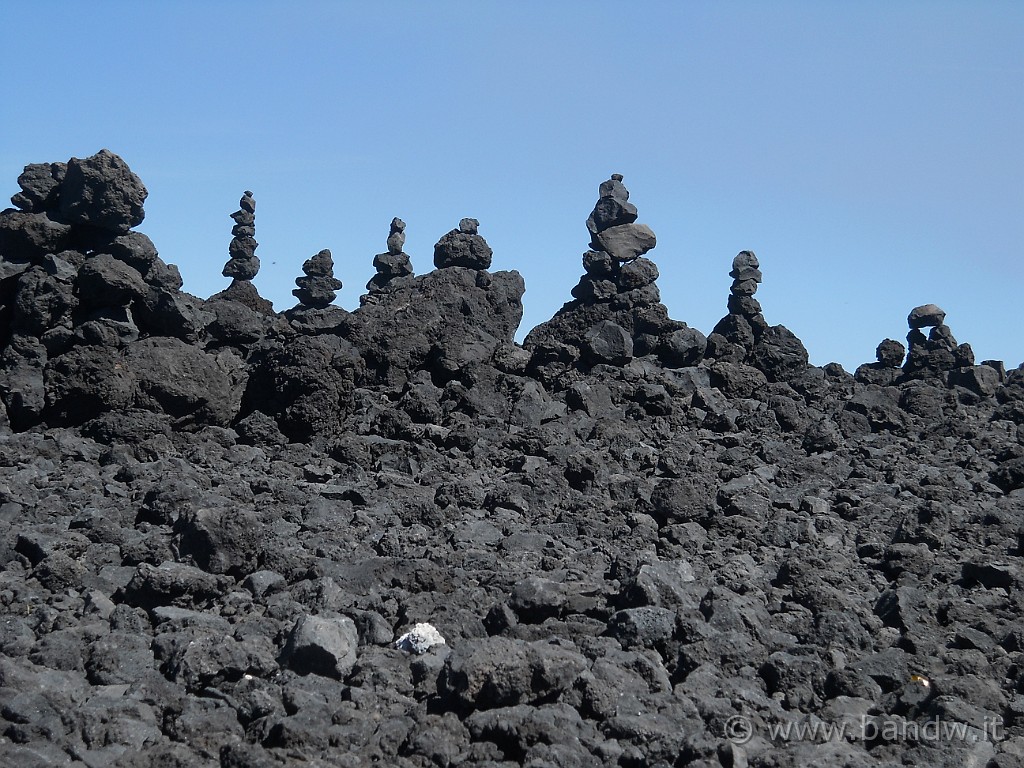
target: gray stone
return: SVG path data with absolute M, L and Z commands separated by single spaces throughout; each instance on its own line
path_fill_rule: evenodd
M 22 191 L 14 195 L 11 200 L 15 206 L 27 212 L 39 213 L 56 208 L 58 204 L 60 183 L 66 174 L 67 166 L 63 163 L 28 164 L 18 179 L 18 183 Z
M 654 262 L 644 257 L 640 257 L 623 265 L 619 273 L 617 283 L 620 291 L 627 291 L 645 287 L 654 283 L 659 276 L 659 270 Z
M 78 273 L 77 290 L 80 300 L 84 306 L 99 307 L 110 307 L 125 306 L 148 295 L 148 287 L 139 272 L 127 264 L 107 254 L 101 254 L 87 260 L 85 264 Z
M 917 329 L 925 327 L 938 326 L 942 325 L 946 314 L 941 308 L 934 304 L 926 304 L 914 308 L 908 316 L 908 324 L 911 329 Z
M 598 245 L 605 251 L 621 262 L 629 261 L 638 257 L 653 249 L 656 244 L 656 237 L 654 233 L 647 225 L 633 223 L 616 226 L 599 233 L 595 237 Z
M 584 338 L 584 350 L 593 361 L 613 365 L 625 365 L 633 358 L 633 341 L 630 335 L 619 325 L 609 320 L 605 320 L 596 324 L 589 329 Z
M 355 665 L 358 634 L 355 624 L 350 618 L 344 616 L 304 615 L 297 620 L 290 634 L 282 655 L 283 661 L 292 669 L 301 674 L 315 674 L 342 680 Z
M 707 347 L 707 339 L 701 331 L 688 327 L 674 331 L 662 339 L 658 347 L 658 355 L 663 364 L 672 368 L 686 367 L 696 365 L 702 359 Z
M 449 267 L 464 267 L 480 270 L 488 269 L 491 265 L 492 251 L 482 236 L 474 233 L 469 233 L 459 230 L 453 230 L 441 238 L 434 248 L 434 265 L 439 269 Z
M 117 233 L 125 233 L 142 222 L 144 218 L 143 205 L 148 193 L 140 179 L 130 169 L 123 159 L 106 149 L 86 159 L 71 158 L 60 191 L 60 213 L 70 224 L 82 224 Z
M 876 349 L 876 358 L 879 364 L 887 368 L 898 368 L 902 365 L 906 351 L 905 347 L 901 342 L 891 339 L 885 339 L 880 343 Z

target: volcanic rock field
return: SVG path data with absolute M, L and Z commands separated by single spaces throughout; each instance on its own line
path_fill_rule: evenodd
M 119 156 L 104 150 L 89 158 L 28 165 L 0 228 L 0 765 L 117 767 L 506 766 L 557 767 L 1024 766 L 1024 369 L 974 359 L 937 306 L 908 307 L 908 321 L 858 371 L 812 366 L 797 335 L 769 321 L 756 297 L 762 269 L 753 251 L 722 259 L 734 282 L 710 334 L 670 318 L 657 288 L 654 231 L 642 223 L 619 174 L 603 182 L 581 243 L 584 273 L 563 308 L 516 344 L 525 284 L 517 271 L 492 271 L 484 224 L 466 217 L 434 246 L 433 271 L 414 275 L 402 220 L 395 218 L 358 310 L 332 304 L 340 284 L 329 249 L 301 264 L 295 307 L 279 313 L 256 291 L 258 206 L 248 190 L 232 218 L 225 291 L 205 300 L 183 292 L 180 274 L 140 231 L 146 187 Z

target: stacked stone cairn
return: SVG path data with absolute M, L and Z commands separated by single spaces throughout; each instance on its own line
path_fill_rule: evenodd
M 232 229 L 233 238 L 229 246 L 230 258 L 223 270 L 223 276 L 242 281 L 252 281 L 258 273 L 260 266 L 260 259 L 255 253 L 258 244 L 255 238 L 255 210 L 256 204 L 251 191 L 246 190 L 240 200 L 240 209 L 230 216 L 236 222 Z
M 301 307 L 313 309 L 323 309 L 330 305 L 336 297 L 336 292 L 343 287 L 342 281 L 334 277 L 334 265 L 331 250 L 325 249 L 305 261 L 302 267 L 305 276 L 296 279 L 297 288 L 291 291 L 297 298 Z
M 619 174 L 615 174 L 599 185 L 599 198 L 587 222 L 591 248 L 583 254 L 584 274 L 571 293 L 575 300 L 566 304 L 551 320 L 536 327 L 526 338 L 525 345 L 531 352 L 531 368 L 548 386 L 559 387 L 561 373 L 578 364 L 587 367 L 601 364 L 617 366 L 627 365 L 634 357 L 654 355 L 667 367 L 678 368 L 696 365 L 702 359 L 707 341 L 701 332 L 669 317 L 656 284 L 660 272 L 654 262 L 643 256 L 657 245 L 655 234 L 647 225 L 635 223 L 638 215 Z
M 387 252 L 375 255 L 373 262 L 376 273 L 366 285 L 369 295 L 362 296 L 361 303 L 365 303 L 373 294 L 382 290 L 394 280 L 412 276 L 413 272 L 410 257 L 404 251 L 406 223 L 401 219 L 396 217 L 391 222 L 389 235 L 387 239 Z
M 260 259 L 255 253 L 258 244 L 255 238 L 255 212 L 256 204 L 251 191 L 246 190 L 240 200 L 239 210 L 230 215 L 235 223 L 232 229 L 232 239 L 229 245 L 229 259 L 222 272 L 223 276 L 232 278 L 232 282 L 226 290 L 212 297 L 213 300 L 232 300 L 243 304 L 257 312 L 268 315 L 274 314 L 272 303 L 261 297 L 252 282 L 260 270 Z
M 478 232 L 479 224 L 478 220 L 471 218 L 462 218 L 458 229 L 448 232 L 434 246 L 434 264 L 436 268 L 461 267 L 478 270 L 486 270 L 490 267 L 492 259 L 492 251 L 486 241 Z
M 769 381 L 787 381 L 800 378 L 806 370 L 808 363 L 808 353 L 799 338 L 783 325 L 769 326 L 762 313 L 761 304 L 754 296 L 762 279 L 759 261 L 753 251 L 741 251 L 733 260 L 730 275 L 733 280 L 727 305 L 728 314 L 719 321 L 708 338 L 706 355 L 721 365 L 738 364 L 755 367 L 764 373 Z
M 727 306 L 729 312 L 716 325 L 709 340 L 715 348 L 714 356 L 719 359 L 735 359 L 740 363 L 753 348 L 761 334 L 768 326 L 763 315 L 761 306 L 755 295 L 762 278 L 759 261 L 753 252 L 745 250 L 740 252 L 733 260 L 730 275 L 733 279 Z M 721 344 L 721 339 L 725 340 L 733 349 Z
M 656 246 L 656 235 L 647 225 L 635 223 L 638 216 L 636 207 L 628 202 L 629 192 L 622 183 L 622 174 L 613 174 L 610 179 L 599 186 L 599 199 L 587 221 L 587 226 L 591 236 L 590 250 L 583 255 L 583 265 L 586 273 L 572 292 L 573 297 L 588 303 L 612 300 L 621 294 L 631 294 L 626 302 L 632 306 L 655 304 L 661 299 L 655 284 L 660 272 L 654 262 L 642 256 Z

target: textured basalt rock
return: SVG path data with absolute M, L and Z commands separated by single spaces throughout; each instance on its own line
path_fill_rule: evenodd
M 404 224 L 395 220 L 367 301 L 353 312 L 321 304 L 334 289 L 325 251 L 306 262 L 299 307 L 277 315 L 244 278 L 208 301 L 188 295 L 145 235 L 125 230 L 141 188 L 117 161 L 80 161 L 89 186 L 71 223 L 60 214 L 68 163 L 27 166 L 12 210 L 0 218 L 0 765 L 243 766 L 355 765 L 436 766 L 1018 765 L 1024 733 L 1019 702 L 1023 688 L 1024 368 L 982 361 L 954 340 L 938 307 L 919 307 L 908 317 L 910 349 L 888 338 L 853 376 L 837 365 L 811 366 L 795 334 L 765 322 L 755 297 L 761 266 L 748 250 L 734 260 L 728 314 L 709 336 L 670 317 L 657 298 L 657 266 L 640 252 L 649 242 L 619 176 L 606 181 L 588 223 L 587 290 L 516 345 L 525 285 L 517 272 L 488 272 L 474 220 L 441 239 L 438 270 L 418 276 L 403 271 Z M 948 725 L 946 741 L 856 737 L 863 724 L 909 729 Z M 772 739 L 770 733 L 852 725 L 853 739 Z M 244 200 L 235 237 L 253 238 L 252 209 Z M 410 655 L 408 638 L 431 629 Z

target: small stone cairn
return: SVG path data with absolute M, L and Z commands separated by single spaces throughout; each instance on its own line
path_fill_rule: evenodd
M 640 291 L 629 304 L 638 305 L 656 303 L 661 299 L 654 284 L 659 275 L 657 265 L 642 256 L 656 246 L 656 235 L 647 225 L 635 223 L 638 216 L 636 207 L 628 202 L 629 192 L 622 183 L 622 174 L 614 174 L 599 186 L 599 199 L 587 221 L 587 226 L 591 236 L 590 249 L 582 256 L 585 273 L 571 294 L 586 304 L 610 300 L 620 295 Z
M 297 298 L 301 307 L 312 309 L 323 309 L 329 306 L 336 297 L 336 292 L 343 287 L 342 281 L 334 277 L 334 263 L 330 249 L 324 249 L 305 261 L 302 267 L 305 276 L 296 278 L 297 288 L 292 291 L 293 295 Z
M 366 285 L 367 290 L 372 294 L 384 289 L 390 282 L 398 278 L 413 276 L 413 270 L 410 258 L 404 251 L 406 222 L 397 217 L 392 220 L 387 241 L 387 249 L 385 253 L 375 255 L 373 262 L 376 273 Z

